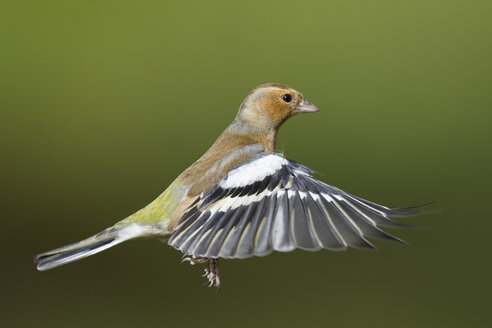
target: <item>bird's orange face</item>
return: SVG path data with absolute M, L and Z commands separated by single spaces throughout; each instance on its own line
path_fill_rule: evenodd
M 240 109 L 238 116 L 247 117 L 250 121 L 254 121 L 258 124 L 265 125 L 270 124 L 273 128 L 277 128 L 286 120 L 290 117 L 298 113 L 316 112 L 320 110 L 311 103 L 304 99 L 303 95 L 299 92 L 286 86 L 278 84 L 264 84 L 254 89 L 244 101 Z

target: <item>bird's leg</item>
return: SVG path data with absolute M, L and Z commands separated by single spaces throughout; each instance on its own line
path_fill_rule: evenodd
M 218 259 L 208 258 L 201 258 L 194 256 L 184 255 L 182 261 L 183 262 L 188 262 L 192 265 L 203 263 L 208 263 L 208 266 L 203 270 L 205 271 L 203 276 L 208 279 L 208 286 L 210 287 L 214 285 L 218 288 L 220 287 L 220 279 L 219 270 Z
M 219 264 L 218 259 L 208 259 L 208 266 L 203 270 L 205 271 L 204 276 L 208 279 L 209 283 L 209 287 L 215 285 L 215 287 L 220 288 Z

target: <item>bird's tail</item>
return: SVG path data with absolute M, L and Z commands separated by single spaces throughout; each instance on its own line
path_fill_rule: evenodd
M 149 230 L 148 226 L 139 225 L 134 223 L 121 228 L 111 227 L 91 237 L 76 243 L 72 244 L 37 255 L 34 260 L 37 265 L 37 269 L 41 271 L 47 270 L 93 255 L 127 240 L 148 235 Z

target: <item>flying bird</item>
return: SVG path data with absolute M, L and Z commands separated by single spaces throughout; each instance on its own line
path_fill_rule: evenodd
M 297 248 L 312 251 L 321 249 L 344 250 L 350 247 L 374 249 L 373 244 L 366 238 L 381 238 L 404 242 L 379 228 L 408 226 L 392 219 L 392 217 L 406 217 L 424 213 L 422 205 L 404 208 L 394 208 L 380 205 L 350 194 L 315 178 L 313 170 L 304 165 L 286 158 L 274 150 L 279 127 L 290 117 L 300 113 L 312 113 L 320 110 L 297 91 L 282 84 L 265 84 L 257 87 L 244 99 L 233 122 L 227 127 L 205 154 L 176 178 L 167 189 L 150 204 L 111 227 L 87 239 L 36 256 L 37 269 L 43 271 L 93 255 L 127 240 L 144 237 L 153 237 L 161 239 L 184 254 L 184 260 L 192 264 L 207 263 L 205 272 L 209 285 L 220 286 L 220 280 L 218 263 L 219 258 L 245 258 L 253 256 L 264 256 L 274 251 L 287 252 Z

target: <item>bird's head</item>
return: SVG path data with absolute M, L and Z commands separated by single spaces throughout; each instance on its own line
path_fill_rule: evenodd
M 317 107 L 305 99 L 301 93 L 284 85 L 278 84 L 263 84 L 254 89 L 245 99 L 241 105 L 235 120 L 246 124 L 252 128 L 264 131 L 270 131 L 276 129 L 291 116 L 300 113 L 307 113 L 320 111 Z

